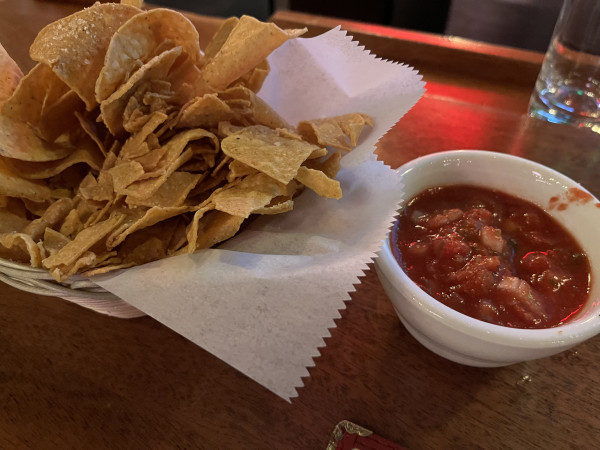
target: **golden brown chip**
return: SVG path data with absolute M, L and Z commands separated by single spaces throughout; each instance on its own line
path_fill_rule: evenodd
M 247 16 L 242 16 L 239 21 L 228 34 L 226 39 L 212 59 L 204 67 L 201 84 L 216 90 L 222 90 L 257 66 L 273 51 L 289 39 L 297 37 L 304 33 L 307 29 L 295 30 L 282 30 L 274 24 L 261 22 L 254 18 Z
M 246 218 L 256 210 L 267 206 L 273 198 L 286 194 L 287 190 L 285 185 L 262 173 L 258 173 L 248 176 L 231 187 L 227 186 L 209 198 L 215 204 L 215 209 L 235 216 Z
M 6 208 L 0 208 L 0 233 L 18 232 L 22 232 L 24 228 L 28 225 L 30 221 L 23 217 L 11 211 Z
M 114 93 L 101 103 L 102 119 L 111 133 L 116 136 L 121 136 L 125 130 L 123 124 L 123 114 L 130 98 L 137 89 L 141 87 L 148 81 L 155 79 L 163 79 L 177 58 L 181 53 L 181 47 L 175 47 L 156 56 L 134 73 L 125 84 L 121 85 Z
M 63 95 L 67 93 L 70 89 L 59 77 L 55 75 L 51 68 L 45 64 L 39 63 L 28 72 L 21 80 L 11 96 L 5 103 L 2 109 L 3 114 L 16 120 L 28 123 L 35 126 L 43 115 L 45 109 L 60 99 Z
M 153 207 L 145 211 L 144 215 L 125 229 L 123 230 L 118 234 L 113 233 L 107 241 L 107 247 L 110 249 L 114 248 L 123 242 L 125 238 L 134 232 L 153 225 L 157 223 L 174 217 L 190 210 L 189 207 L 181 206 L 183 207 Z
M 205 248 L 209 248 L 234 236 L 239 230 L 244 220 L 243 217 L 231 215 L 220 211 L 211 211 L 200 220 L 198 227 L 198 235 L 193 248 L 190 246 L 187 251 L 190 252 Z
M 79 192 L 84 199 L 92 200 L 101 202 L 104 201 L 112 201 L 114 195 L 113 177 L 106 171 L 104 171 L 99 174 L 97 180 L 90 172 L 79 185 Z
M 124 218 L 123 214 L 115 214 L 106 220 L 84 229 L 71 241 L 62 248 L 56 254 L 49 256 L 42 261 L 43 266 L 51 270 L 60 266 L 67 266 L 71 265 L 93 246 L 104 238 L 121 223 Z
M 97 79 L 95 87 L 96 101 L 100 103 L 114 93 L 118 87 L 126 81 L 128 77 L 153 57 L 157 55 L 156 50 L 161 44 L 168 42 L 171 47 L 181 46 L 184 52 L 191 60 L 193 64 L 202 66 L 203 57 L 199 47 L 197 30 L 186 17 L 175 11 L 161 8 L 157 8 L 133 16 L 119 28 L 111 39 L 105 59 L 104 66 Z
M 236 17 L 230 17 L 223 22 L 217 31 L 212 37 L 208 44 L 204 50 L 205 56 L 208 59 L 213 59 L 218 52 L 226 41 L 232 31 L 237 25 L 239 23 L 239 19 Z
M 176 171 L 170 175 L 152 196 L 140 199 L 129 195 L 126 199 L 127 204 L 131 206 L 142 206 L 153 207 L 151 206 L 167 207 L 182 206 L 189 192 L 193 189 L 203 175 Z
M 119 27 L 134 15 L 140 13 L 140 9 L 131 6 L 112 3 L 97 3 L 92 6 L 48 25 L 39 32 L 30 49 L 30 57 L 35 61 L 41 62 L 51 67 L 58 77 L 77 93 L 86 104 L 88 110 L 93 109 L 97 104 L 94 91 L 95 87 L 93 80 L 97 79 L 104 64 L 104 59 L 110 40 Z
M 121 195 L 127 187 L 137 180 L 144 174 L 144 170 L 140 163 L 133 161 L 129 161 L 114 166 L 114 167 L 108 170 L 108 172 L 111 176 L 113 181 L 114 192 Z
M 2 45 L 0 43 L 0 112 L 5 102 L 13 93 L 23 75 L 21 70 L 13 59 L 8 54 Z
M 19 198 L 23 198 L 39 202 L 47 200 L 51 198 L 51 191 L 48 187 L 33 181 L 27 180 L 21 177 L 6 163 L 6 159 L 0 156 L 0 195 Z
M 6 161 L 14 171 L 24 178 L 31 179 L 43 179 L 52 177 L 62 172 L 69 167 L 83 162 L 93 170 L 98 171 L 102 164 L 102 156 L 98 150 L 93 149 L 79 148 L 65 158 L 53 161 L 41 162 L 33 162 L 14 159 L 7 159 Z
M 273 205 L 263 207 L 259 208 L 254 211 L 255 214 L 267 215 L 278 214 L 284 213 L 293 210 L 294 203 L 292 199 L 287 199 Z
M 73 237 L 83 229 L 83 224 L 80 217 L 78 212 L 76 209 L 72 209 L 64 220 L 59 230 L 61 234 L 72 239 Z
M 226 137 L 221 143 L 221 148 L 225 154 L 267 175 L 284 184 L 289 183 L 296 175 L 301 164 L 309 157 L 311 153 L 319 148 L 306 142 L 287 137 L 285 133 L 262 126 L 253 126 L 244 128 Z
M 150 151 L 148 144 L 144 145 L 146 140 L 158 127 L 168 119 L 168 116 L 162 112 L 158 111 L 152 114 L 142 128 L 125 142 L 119 154 L 118 159 L 123 160 L 133 159 L 141 156 Z
M 177 127 L 182 128 L 214 128 L 222 121 L 231 120 L 234 116 L 232 109 L 222 100 L 215 94 L 205 94 L 204 96 L 196 98 L 190 102 L 182 109 L 177 123 Z
M 235 235 L 250 214 L 278 214 L 292 210 L 295 196 L 307 187 L 326 197 L 339 198 L 342 190 L 333 178 L 339 167 L 340 153 L 327 157 L 329 144 L 354 146 L 364 126 L 370 124 L 368 116 L 356 114 L 302 123 L 303 134 L 299 134 L 257 94 L 270 70 L 267 56 L 284 42 L 301 34 L 306 30 L 285 30 L 246 16 L 225 20 L 202 55 L 195 27 L 180 13 L 163 9 L 140 10 L 141 0 L 122 0 L 122 4 L 100 3 L 43 28 L 29 51 L 38 64 L 25 78 L 1 46 L 0 52 L 0 122 L 0 256 L 46 268 L 58 282 L 78 273 L 90 276 L 145 263 L 173 255 L 211 247 Z
M 32 221 L 23 231 L 37 241 L 43 236 L 44 230 L 48 227 L 53 228 L 63 221 L 73 207 L 73 201 L 69 198 L 62 198 L 53 202 L 44 212 L 42 216 Z
M 45 249 L 49 255 L 54 255 L 72 240 L 68 238 L 68 237 L 59 232 L 47 227 L 44 232 L 43 239 L 43 244 Z
M 327 177 L 331 178 L 335 178 L 340 168 L 341 154 L 338 150 L 330 155 L 327 159 L 323 160 L 319 159 L 313 159 L 309 158 L 304 164 L 305 166 L 309 168 L 318 170 L 324 173 Z
M 328 177 L 322 172 L 318 170 L 312 169 L 303 166 L 299 168 L 299 169 L 295 178 L 301 183 L 314 191 L 319 195 L 326 198 L 333 198 L 338 199 L 342 197 L 342 192 L 339 181 Z
M 70 144 L 56 142 L 52 144 L 41 139 L 28 124 L 14 120 L 4 115 L 0 115 L 0 155 L 11 158 L 27 161 L 54 161 L 65 157 L 75 150 Z
M 348 114 L 329 118 L 301 121 L 298 125 L 298 130 L 305 139 L 315 144 L 332 147 L 345 150 L 351 150 L 356 144 L 361 133 L 365 126 L 373 126 L 373 120 L 368 115 L 357 113 Z
M 33 267 L 40 267 L 42 258 L 41 249 L 36 244 L 30 236 L 24 233 L 19 233 L 12 232 L 8 233 L 0 234 L 0 258 L 2 258 L 18 262 L 28 263 Z

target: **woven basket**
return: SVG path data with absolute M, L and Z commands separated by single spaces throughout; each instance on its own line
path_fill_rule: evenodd
M 100 313 L 119 318 L 134 318 L 144 316 L 144 313 L 112 294 L 108 292 L 88 279 L 78 276 L 74 276 L 64 283 L 57 283 L 47 271 L 27 266 L 0 258 L 0 281 L 1 281 L 20 290 L 40 295 L 61 297 L 66 300 Z

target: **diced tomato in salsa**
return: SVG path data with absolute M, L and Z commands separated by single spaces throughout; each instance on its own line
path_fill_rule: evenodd
M 528 202 L 501 192 L 470 186 L 449 186 L 429 189 L 412 199 L 399 215 L 391 235 L 392 247 L 399 263 L 412 280 L 433 297 L 450 307 L 469 316 L 498 325 L 519 328 L 546 328 L 562 324 L 580 309 L 588 298 L 590 282 L 590 268 L 588 259 L 583 250 L 567 231 L 542 209 Z

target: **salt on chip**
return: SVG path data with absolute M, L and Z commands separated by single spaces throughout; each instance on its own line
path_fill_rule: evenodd
M 51 67 L 58 77 L 74 90 L 85 103 L 89 111 L 97 105 L 95 97 L 94 84 L 89 81 L 97 79 L 104 64 L 104 59 L 110 40 L 119 27 L 134 15 L 139 14 L 142 10 L 131 6 L 112 3 L 97 3 L 92 6 L 81 11 L 49 24 L 39 32 L 30 49 L 30 57 L 35 61 L 44 63 Z
M 221 148 L 225 154 L 267 175 L 284 184 L 289 183 L 296 175 L 298 169 L 311 153 L 319 148 L 315 145 L 288 137 L 281 131 L 258 125 L 244 128 L 224 138 L 221 143 Z
M 203 56 L 199 47 L 199 38 L 197 30 L 189 20 L 179 12 L 162 8 L 157 8 L 133 16 L 118 29 L 112 38 L 108 47 L 103 68 L 97 79 L 95 87 L 95 96 L 98 103 L 100 103 L 111 95 L 135 70 L 155 56 L 156 48 L 167 41 L 174 47 L 181 46 L 184 52 L 195 65 L 203 65 Z

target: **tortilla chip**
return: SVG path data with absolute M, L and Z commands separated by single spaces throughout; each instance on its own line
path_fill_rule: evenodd
M 92 6 L 48 25 L 39 32 L 30 49 L 30 57 L 35 61 L 41 62 L 51 67 L 58 77 L 74 90 L 85 103 L 89 111 L 98 104 L 95 98 L 95 84 L 89 81 L 97 79 L 104 64 L 104 60 L 109 43 L 113 35 L 122 24 L 142 10 L 131 6 L 112 3 L 97 3 Z
M 67 266 L 73 264 L 89 249 L 108 235 L 111 231 L 117 227 L 124 218 L 123 214 L 114 214 L 109 219 L 84 229 L 71 241 L 62 248 L 57 253 L 46 258 L 42 262 L 43 266 L 51 270 L 59 266 Z
M 300 122 L 297 127 L 300 134 L 307 140 L 312 143 L 324 146 L 328 146 L 349 151 L 356 145 L 359 137 L 365 126 L 373 126 L 373 120 L 368 115 L 357 113 L 343 115 L 329 118 L 304 121 Z
M 197 30 L 191 22 L 179 12 L 162 8 L 158 8 L 133 16 L 118 29 L 112 38 L 108 47 L 103 67 L 96 82 L 95 89 L 96 102 L 100 103 L 114 93 L 120 85 L 126 82 L 128 77 L 157 54 L 155 52 L 160 45 L 167 41 L 171 47 L 181 46 L 184 52 L 194 64 L 202 66 L 203 62 L 203 57 L 199 47 Z
M 283 30 L 272 23 L 265 23 L 249 16 L 242 16 L 228 34 L 226 39 L 212 59 L 204 67 L 201 83 L 215 90 L 222 90 L 257 66 L 273 51 L 289 39 L 297 37 L 304 33 L 307 29 L 295 30 Z
M 193 189 L 203 175 L 176 171 L 169 176 L 153 195 L 147 198 L 138 198 L 131 196 L 126 197 L 126 203 L 132 206 L 142 206 L 153 207 L 151 206 L 167 207 L 182 206 L 189 192 Z
M 27 219 L 11 211 L 6 208 L 0 208 L 0 234 L 5 233 L 15 232 L 19 233 L 23 231 L 26 226 L 31 222 Z
M 107 127 L 114 136 L 121 136 L 125 130 L 123 126 L 123 114 L 128 101 L 133 93 L 146 82 L 155 79 L 160 79 L 164 78 L 175 61 L 182 51 L 182 47 L 176 47 L 160 54 L 154 57 L 131 76 L 126 83 L 122 85 L 111 95 L 101 103 L 101 109 L 103 120 Z
M 18 175 L 6 162 L 6 159 L 0 156 L 0 195 L 11 197 L 23 198 L 39 202 L 47 200 L 51 198 L 51 191 L 48 187 L 33 181 L 27 180 Z
M 229 214 L 235 216 L 246 218 L 256 210 L 264 207 L 270 203 L 273 198 L 286 194 L 287 191 L 286 186 L 271 178 L 261 173 L 248 176 L 231 187 L 226 187 L 210 197 L 211 200 L 214 204 L 215 209 Z
M 243 217 L 231 215 L 220 211 L 211 211 L 203 217 L 198 226 L 198 235 L 195 241 L 195 246 L 188 248 L 188 252 L 192 252 L 204 248 L 209 248 L 234 236 L 239 230 L 244 220 Z
M 333 198 L 338 199 L 342 197 L 342 192 L 339 181 L 329 178 L 323 172 L 303 166 L 299 168 L 299 169 L 295 179 L 304 185 L 308 187 L 324 198 Z
M 92 150 L 83 148 L 79 148 L 65 158 L 53 161 L 41 162 L 33 162 L 14 159 L 7 159 L 6 161 L 16 173 L 24 178 L 31 179 L 45 179 L 55 176 L 70 167 L 76 164 L 83 163 L 93 170 L 98 171 L 102 164 L 102 155 L 96 150 Z
M 40 249 L 28 234 L 11 232 L 9 233 L 0 234 L 0 258 L 2 258 L 18 262 L 28 263 L 32 267 L 41 267 L 42 254 Z
M 283 132 L 258 125 L 245 128 L 228 136 L 221 141 L 221 148 L 225 154 L 267 175 L 284 184 L 289 183 L 296 175 L 298 169 L 311 153 L 320 147 L 288 137 Z
M 23 231 L 25 233 L 31 236 L 36 241 L 42 237 L 45 229 L 49 227 L 52 228 L 56 226 L 63 221 L 73 207 L 73 201 L 69 198 L 62 198 L 57 200 L 47 207 L 42 216 L 32 221 Z
M 192 102 L 188 103 L 181 111 L 177 124 L 177 128 L 212 128 L 217 127 L 219 122 L 223 121 L 230 120 L 234 117 L 234 113 L 228 105 L 215 94 L 205 94 L 204 96 L 195 98 Z
M 49 143 L 41 139 L 28 124 L 14 120 L 0 114 L 0 155 L 11 158 L 27 161 L 54 161 L 65 157 L 75 150 L 70 144 L 58 143 Z
M 2 45 L 0 43 L 0 112 L 5 102 L 13 93 L 23 75 L 21 70 L 13 59 L 8 54 Z

